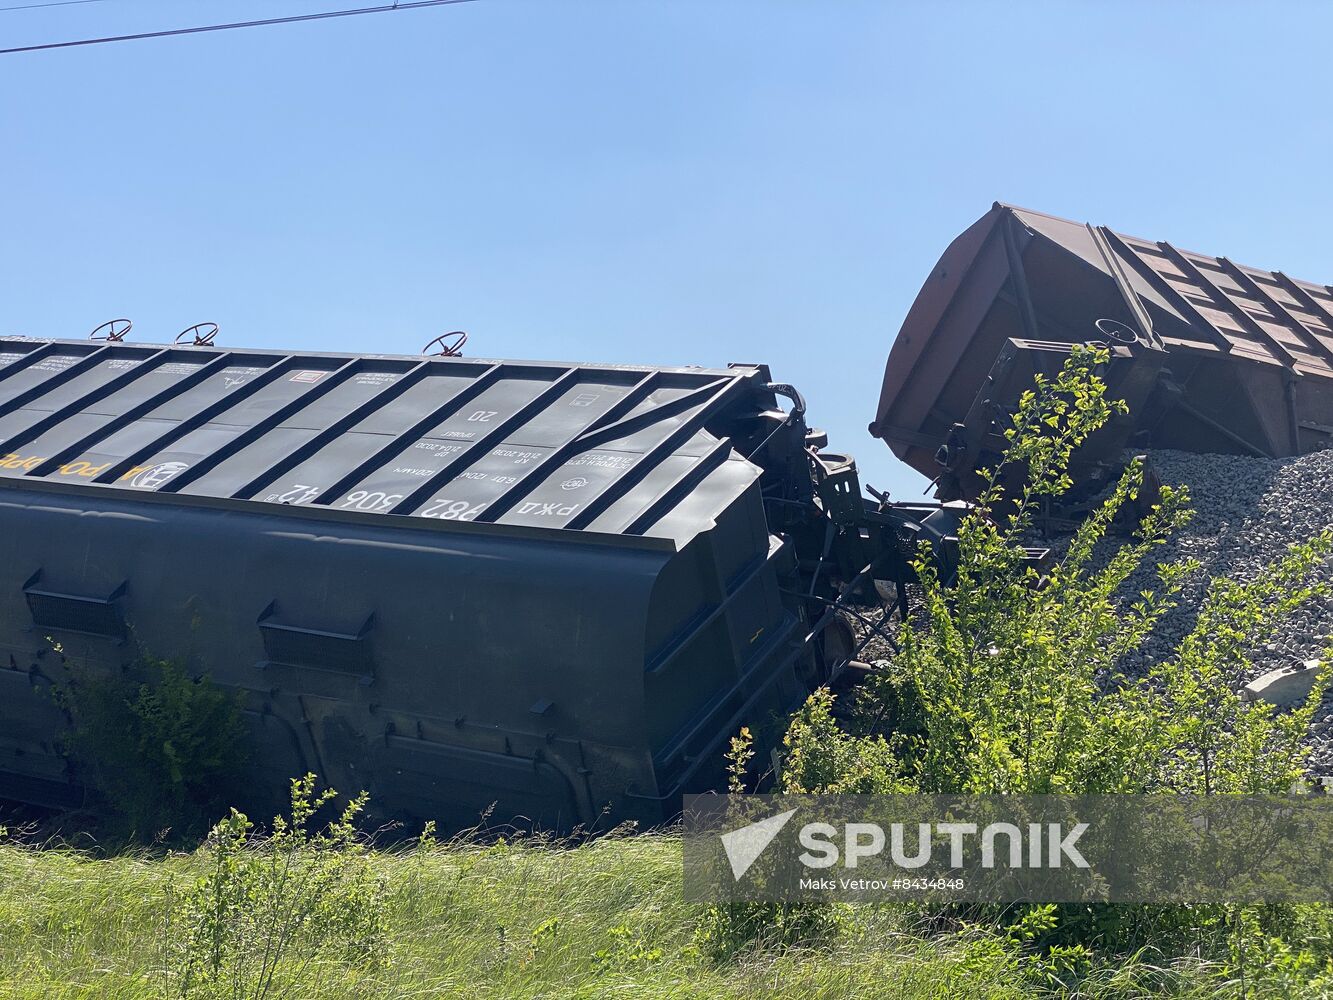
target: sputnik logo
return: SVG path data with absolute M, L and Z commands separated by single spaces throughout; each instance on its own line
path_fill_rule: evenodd
M 720 836 L 736 882 L 740 880 L 798 810 L 794 808 Z

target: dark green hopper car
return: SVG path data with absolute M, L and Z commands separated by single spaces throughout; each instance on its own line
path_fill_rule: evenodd
M 312 771 L 340 790 L 367 789 L 381 815 L 457 826 L 517 820 L 553 829 L 670 819 L 682 793 L 719 785 L 727 741 L 745 724 L 761 735 L 764 760 L 785 715 L 812 687 L 855 665 L 857 645 L 840 609 L 896 592 L 918 538 L 945 539 L 954 509 L 863 500 L 852 461 L 821 450 L 821 435 L 806 428 L 800 395 L 756 364 L 709 370 L 251 350 L 0 338 L 0 798 L 58 807 L 96 804 L 95 784 L 61 753 L 67 721 L 54 694 L 70 670 L 125 671 L 142 655 L 175 661 L 240 695 L 253 739 L 247 783 L 257 808 L 280 801 L 290 777 Z

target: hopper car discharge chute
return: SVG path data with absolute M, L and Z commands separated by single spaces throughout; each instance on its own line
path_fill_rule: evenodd
M 1099 432 L 1079 454 L 1075 480 L 1094 485 L 1120 469 L 1125 449 L 1165 449 L 1271 457 L 1294 456 L 1333 445 L 1333 291 L 1328 287 L 1120 233 L 998 203 L 948 247 L 915 300 L 890 353 L 873 434 L 887 442 L 897 456 L 933 481 L 940 500 L 974 497 L 978 490 L 977 468 L 992 468 L 1004 446 L 1002 432 L 1021 392 L 1032 384 L 1033 374 L 1057 372 L 1073 344 L 1100 342 L 1112 355 L 1105 374 L 1109 397 L 1127 400 L 1130 412 Z
M 822 451 L 823 436 L 807 429 L 800 395 L 757 364 L 710 370 L 371 355 L 295 354 L 213 347 L 214 326 L 175 346 L 124 342 L 123 324 L 95 341 L 0 338 L 0 797 L 57 807 L 96 803 L 92 780 L 60 751 L 68 721 L 53 693 L 75 670 L 130 671 L 141 656 L 170 660 L 238 695 L 251 736 L 249 808 L 280 805 L 290 777 L 312 771 L 340 790 L 366 789 L 381 815 L 457 826 L 522 819 L 550 830 L 670 818 L 683 792 L 718 786 L 727 742 L 745 724 L 760 735 L 761 760 L 806 692 L 854 663 L 858 645 L 839 610 L 908 581 L 908 560 L 924 538 L 946 553 L 958 506 L 865 501 L 852 460 Z

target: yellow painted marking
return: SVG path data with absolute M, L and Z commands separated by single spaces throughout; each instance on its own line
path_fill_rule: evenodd
M 93 466 L 85 460 L 77 460 L 61 466 L 59 471 L 62 476 L 76 476 L 84 478 L 94 478 L 108 468 L 110 463 L 105 463 L 99 466 Z
M 36 467 L 46 460 L 44 456 L 21 456 L 14 453 L 9 453 L 0 458 L 0 468 L 28 471 Z

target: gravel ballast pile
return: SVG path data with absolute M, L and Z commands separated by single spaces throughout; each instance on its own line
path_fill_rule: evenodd
M 1179 642 L 1192 628 L 1209 579 L 1218 575 L 1245 581 L 1284 553 L 1289 544 L 1306 540 L 1333 523 L 1333 449 L 1296 458 L 1276 460 L 1159 450 L 1148 457 L 1161 483 L 1189 486 L 1195 519 L 1127 582 L 1128 594 L 1158 587 L 1153 563 L 1193 557 L 1202 563 L 1202 571 L 1190 580 L 1180 596 L 1179 605 L 1162 619 L 1146 647 L 1122 665 L 1130 674 L 1143 670 L 1152 662 L 1168 657 Z M 1275 668 L 1296 666 L 1306 660 L 1322 657 L 1333 632 L 1333 597 L 1315 599 L 1282 623 L 1273 639 L 1251 652 L 1252 669 L 1240 684 Z M 1333 774 L 1333 699 L 1327 698 L 1314 723 L 1315 770 Z M 1333 567 L 1326 563 L 1321 571 L 1326 579 L 1333 579 Z
M 1295 459 L 1271 460 L 1225 455 L 1207 455 L 1160 450 L 1149 457 L 1161 483 L 1188 485 L 1195 519 L 1160 551 L 1157 562 L 1192 557 L 1201 561 L 1204 571 L 1190 582 L 1181 596 L 1180 606 L 1161 622 L 1145 657 L 1164 657 L 1191 628 L 1208 579 L 1217 575 L 1245 581 L 1284 553 L 1288 545 L 1308 539 L 1333 523 L 1333 451 L 1322 451 Z M 1272 642 L 1254 652 L 1254 665 L 1259 672 L 1319 656 L 1328 642 L 1323 638 L 1333 631 L 1333 598 L 1324 598 L 1299 610 L 1282 627 Z M 1146 564 L 1129 582 L 1134 591 L 1155 587 L 1154 567 Z

